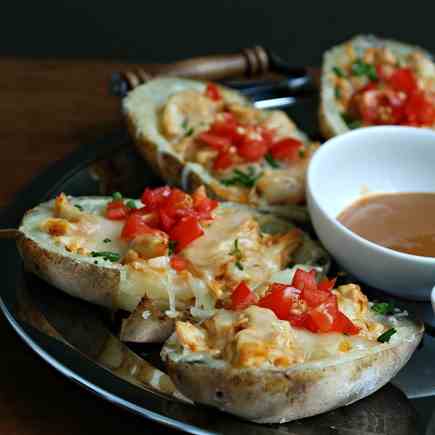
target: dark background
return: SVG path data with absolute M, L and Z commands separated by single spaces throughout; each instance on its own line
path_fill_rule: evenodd
M 150 62 L 167 61 L 199 54 L 227 52 L 261 43 L 274 50 L 295 65 L 319 64 L 322 52 L 331 45 L 357 33 L 368 32 L 391 37 L 422 45 L 435 52 L 434 21 L 435 1 L 380 1 L 375 2 L 359 0 L 335 1 L 254 0 L 234 1 L 225 0 L 207 1 L 146 1 L 100 1 L 84 0 L 32 1 L 2 0 L 0 12 L 0 56 L 21 56 L 43 58 L 99 58 Z

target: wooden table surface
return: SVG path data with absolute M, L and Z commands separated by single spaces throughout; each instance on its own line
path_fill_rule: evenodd
M 111 73 L 129 67 L 121 64 L 92 61 L 53 61 L 2 59 L 0 63 L 0 86 L 2 93 L 0 108 L 2 151 L 0 162 L 0 208 L 5 207 L 17 192 L 42 170 L 55 161 L 64 157 L 81 144 L 90 143 L 105 133 L 121 125 L 122 121 L 119 110 L 119 100 L 108 95 L 108 81 Z M 60 375 L 30 350 L 15 333 L 0 313 L 0 340 L 2 347 L 0 362 L 0 434 L 38 435 L 129 434 L 157 434 L 168 433 L 168 429 L 126 412 L 94 396 Z

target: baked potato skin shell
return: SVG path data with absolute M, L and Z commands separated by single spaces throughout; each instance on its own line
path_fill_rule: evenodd
M 282 371 L 223 368 L 213 367 L 199 363 L 175 362 L 168 358 L 166 362 L 168 373 L 176 386 L 180 391 L 195 402 L 213 406 L 242 418 L 259 423 L 282 423 L 322 413 L 343 406 L 348 405 L 369 395 L 385 385 L 407 362 L 420 341 L 423 333 L 421 326 L 411 341 L 405 341 L 393 347 L 388 347 L 377 352 L 371 352 L 360 358 L 322 367 L 303 365 L 292 370 Z
M 173 154 L 165 152 L 161 152 L 156 144 L 148 140 L 137 131 L 133 118 L 131 113 L 126 113 L 126 124 L 130 137 L 134 138 L 136 148 L 145 160 L 149 162 L 154 172 L 170 185 L 181 185 L 180 181 L 183 177 L 183 172 L 185 164 Z M 195 171 L 189 171 L 185 178 L 185 185 L 181 187 L 186 191 L 191 192 L 202 185 L 204 185 L 204 181 Z M 212 190 L 208 184 L 205 184 L 208 197 L 216 198 L 216 193 Z
M 22 233 L 17 240 L 17 246 L 24 263 L 25 269 L 33 273 L 50 284 L 62 290 L 72 296 L 78 298 L 113 309 L 117 308 L 116 306 L 116 295 L 118 294 L 120 281 L 120 274 L 118 270 L 95 265 L 87 262 L 81 262 L 74 258 L 62 255 L 58 253 L 45 249 Z
M 423 53 L 429 57 L 431 57 L 427 51 L 420 47 L 400 42 L 395 40 L 379 38 L 373 35 L 357 35 L 351 39 L 332 47 L 324 53 L 321 76 L 321 81 L 320 102 L 318 114 L 319 128 L 322 136 L 326 139 L 351 131 L 341 118 L 341 115 L 338 110 L 335 102 L 334 91 L 329 78 L 332 68 L 339 61 L 349 59 L 346 50 L 346 45 L 350 44 L 354 47 L 374 47 L 381 44 L 389 48 L 394 52 L 408 53 L 417 50 Z

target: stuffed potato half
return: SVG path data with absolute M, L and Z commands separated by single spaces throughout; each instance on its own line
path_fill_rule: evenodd
M 324 54 L 321 81 L 321 101 L 319 109 L 319 118 L 321 131 L 324 137 L 329 138 L 359 127 L 375 125 L 407 125 L 419 127 L 435 128 L 435 65 L 429 53 L 422 48 L 389 39 L 384 39 L 371 35 L 359 35 L 339 45 L 333 47 Z
M 237 92 L 214 84 L 175 78 L 158 78 L 138 87 L 129 93 L 123 102 L 123 109 L 131 135 L 139 151 L 152 166 L 168 183 L 180 186 L 187 191 L 192 191 L 200 185 L 206 185 L 209 194 L 220 199 L 252 205 L 279 214 L 303 220 L 307 215 L 299 205 L 305 199 L 304 182 L 307 165 L 316 147 L 285 113 L 280 111 L 266 111 L 257 109 Z
M 373 311 L 388 304 L 371 304 L 355 285 L 351 284 L 332 290 L 338 300 L 338 308 L 351 323 L 346 326 L 332 327 L 326 332 L 324 325 L 316 328 L 309 322 L 303 324 L 295 322 L 295 317 L 285 321 L 277 306 L 266 308 L 262 301 L 239 311 L 218 310 L 215 316 L 199 325 L 177 322 L 176 331 L 166 343 L 161 354 L 173 381 L 181 392 L 196 402 L 210 405 L 243 418 L 260 423 L 281 423 L 318 414 L 356 401 L 374 392 L 388 382 L 406 363 L 422 338 L 423 326 L 414 322 L 396 308 L 393 312 L 381 314 Z M 312 318 L 319 320 L 316 313 Z
M 267 277 L 286 268 L 292 263 L 301 263 L 327 267 L 329 259 L 324 250 L 301 231 L 290 224 L 270 215 L 264 215 L 245 206 L 208 200 L 200 188 L 193 200 L 201 202 L 201 220 L 194 220 L 192 216 L 184 217 L 167 232 L 154 228 L 160 224 L 149 220 L 155 218 L 156 212 L 146 212 L 143 202 L 106 197 L 87 197 L 71 198 L 61 194 L 56 199 L 39 205 L 25 215 L 19 229 L 21 234 L 17 243 L 26 268 L 56 287 L 74 296 L 115 310 L 122 309 L 133 313 L 124 323 L 122 339 L 136 341 L 163 341 L 172 331 L 176 316 L 200 317 L 212 313 L 215 307 L 223 304 L 236 283 L 243 279 L 258 288 Z M 168 187 L 148 191 L 149 196 L 158 191 L 191 204 L 192 196 Z M 205 211 L 203 199 L 214 206 L 212 211 Z M 193 212 L 198 209 L 183 209 L 184 213 Z M 171 207 L 167 206 L 164 213 L 171 213 Z

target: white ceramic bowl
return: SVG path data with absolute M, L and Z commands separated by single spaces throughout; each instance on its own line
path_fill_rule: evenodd
M 307 198 L 309 210 L 314 227 L 321 241 L 342 267 L 364 283 L 397 296 L 418 300 L 430 300 L 430 293 L 435 284 L 435 258 L 421 257 L 402 253 L 380 246 L 357 235 L 338 222 L 337 215 L 361 196 L 371 193 L 400 192 L 435 192 L 435 132 L 426 129 L 392 126 L 381 126 L 358 129 L 331 139 L 324 144 L 315 154 L 309 167 L 307 179 Z

